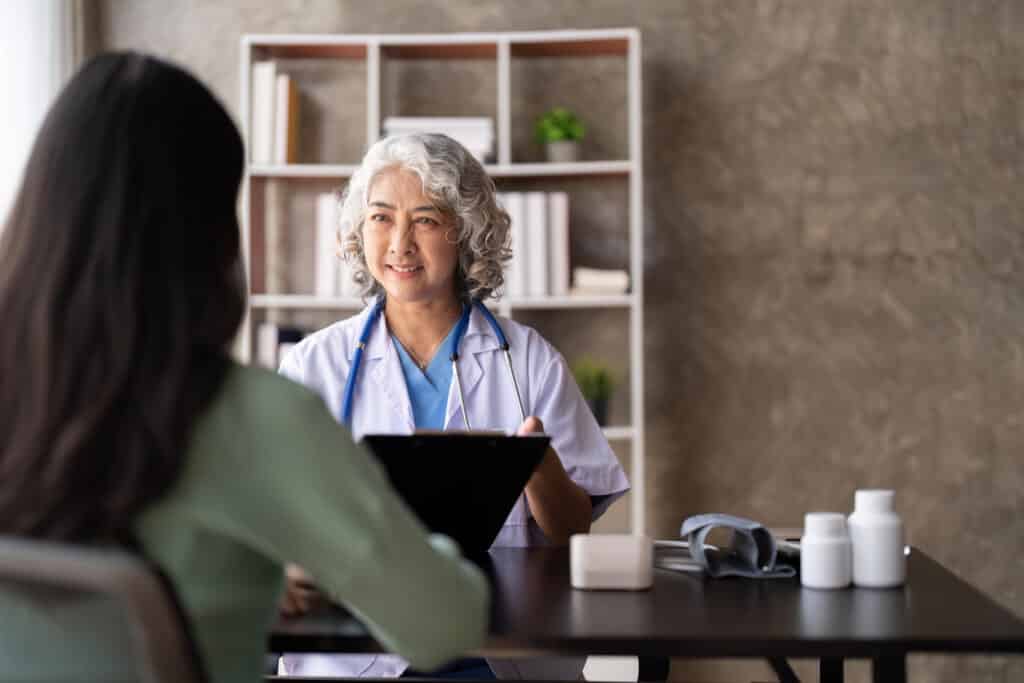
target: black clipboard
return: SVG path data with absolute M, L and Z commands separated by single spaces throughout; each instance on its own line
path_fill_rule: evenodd
M 393 486 L 426 526 L 432 531 L 448 535 L 456 541 L 466 555 L 479 555 L 487 551 L 497 536 L 517 499 L 547 450 L 550 440 L 547 435 L 507 436 L 502 434 L 438 432 L 408 435 L 378 434 L 365 435 L 363 440 L 386 470 Z

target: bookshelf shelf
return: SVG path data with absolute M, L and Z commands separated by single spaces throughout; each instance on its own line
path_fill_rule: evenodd
M 603 29 L 538 32 L 465 33 L 457 34 L 341 35 L 319 34 L 251 34 L 243 37 L 243 49 L 261 50 L 261 56 L 284 59 L 306 58 L 367 59 L 373 45 L 384 51 L 386 56 L 405 59 L 500 59 L 501 45 L 508 44 L 513 57 L 627 56 L 638 34 L 634 29 Z
M 634 429 L 630 426 L 607 426 L 602 428 L 605 437 L 611 441 L 627 441 L 632 439 L 634 435 Z
M 594 161 L 563 163 L 532 163 L 490 164 L 484 166 L 492 178 L 566 177 L 604 175 L 629 175 L 634 169 L 633 163 L 628 161 Z M 249 165 L 249 174 L 254 177 L 277 178 L 313 178 L 342 179 L 350 177 L 358 166 L 347 164 L 299 164 L 257 165 Z
M 358 167 L 351 163 L 251 163 L 253 62 L 279 59 L 286 74 L 317 74 L 310 97 L 330 115 L 344 110 L 348 118 L 324 115 L 323 122 L 345 121 L 324 138 L 315 138 L 296 158 L 307 161 L 350 161 L 381 136 L 384 118 L 412 114 L 395 101 L 394 83 L 404 74 L 461 72 L 482 74 L 487 88 L 449 110 L 434 115 L 494 116 L 494 158 L 485 168 L 501 189 L 519 195 L 542 191 L 588 199 L 598 193 L 611 214 L 600 214 L 595 235 L 615 235 L 600 228 L 625 230 L 628 246 L 621 265 L 629 272 L 629 294 L 505 297 L 491 305 L 502 316 L 545 319 L 554 311 L 575 311 L 584 327 L 600 317 L 600 311 L 619 311 L 629 322 L 614 331 L 628 346 L 628 375 L 620 385 L 628 395 L 628 414 L 621 417 L 622 424 L 602 428 L 627 467 L 633 487 L 617 521 L 599 529 L 645 533 L 643 249 L 643 181 L 641 35 L 635 28 L 556 31 L 437 34 L 298 34 L 244 35 L 241 41 L 240 80 L 241 114 L 248 150 L 241 209 L 242 244 L 250 293 L 249 308 L 237 348 L 242 362 L 252 359 L 259 323 L 283 324 L 350 314 L 364 307 L 361 298 L 288 293 L 292 291 L 326 291 L 310 283 L 310 271 L 297 264 L 314 257 L 318 221 L 311 219 L 328 183 L 335 187 L 348 180 Z M 615 105 L 591 112 L 613 134 L 600 149 L 605 159 L 562 163 L 532 162 L 526 148 L 526 130 L 542 101 L 530 100 L 547 73 L 562 78 L 570 89 L 580 68 L 586 72 L 596 64 L 613 89 L 624 82 Z M 342 99 L 321 78 L 330 68 L 343 74 L 338 81 L 350 88 Z M 570 226 L 582 240 L 590 219 L 584 210 Z
M 508 298 L 498 301 L 498 307 L 508 306 L 512 310 L 564 309 L 583 308 L 629 308 L 634 302 L 632 295 L 598 295 L 573 295 L 562 297 L 549 297 L 525 299 L 520 298 L 514 299 Z M 313 295 L 283 294 L 279 295 L 251 295 L 250 306 L 256 309 L 333 309 L 342 310 L 361 309 L 365 305 L 361 299 L 348 297 L 321 297 Z
M 249 174 L 254 177 L 277 178 L 325 178 L 329 179 L 350 177 L 357 167 L 356 165 L 336 164 L 280 164 L 278 165 L 249 165 Z
M 629 307 L 634 304 L 635 300 L 631 294 L 602 294 L 584 295 L 580 294 L 558 297 L 518 298 L 509 298 L 507 302 L 511 310 L 556 309 L 585 308 L 604 308 Z
M 494 178 L 527 177 L 568 176 L 612 175 L 627 175 L 635 169 L 632 161 L 626 161 L 594 161 L 563 163 L 519 163 L 492 165 L 487 165 L 486 169 Z
M 310 309 L 343 310 L 358 310 L 364 307 L 363 301 L 359 298 L 341 297 L 322 297 L 311 295 L 304 295 L 286 294 L 284 295 L 252 295 L 250 301 L 251 307 L 259 309 Z

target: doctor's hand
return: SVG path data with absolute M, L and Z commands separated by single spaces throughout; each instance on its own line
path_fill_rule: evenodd
M 525 493 L 531 513 L 548 540 L 555 544 L 565 544 L 573 533 L 587 533 L 590 527 L 592 507 L 589 495 L 568 476 L 555 450 L 549 446 L 545 455 L 527 483 Z M 523 436 L 533 433 L 544 433 L 544 426 L 539 417 L 529 415 L 517 429 L 517 435 Z
M 282 616 L 289 617 L 298 616 L 310 611 L 317 605 L 325 600 L 324 596 L 315 585 L 312 578 L 300 567 L 294 564 L 287 564 L 285 571 L 285 591 L 279 603 L 279 610 Z
M 533 433 L 544 433 L 544 426 L 540 418 L 533 416 L 528 416 L 517 430 L 517 435 L 525 435 Z

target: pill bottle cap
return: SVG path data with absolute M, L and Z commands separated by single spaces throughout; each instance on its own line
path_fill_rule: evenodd
M 816 538 L 840 538 L 847 535 L 845 518 L 841 513 L 823 512 L 814 512 L 805 514 L 804 529 L 804 536 Z
M 881 489 L 864 489 L 855 491 L 854 513 L 893 513 L 894 491 Z

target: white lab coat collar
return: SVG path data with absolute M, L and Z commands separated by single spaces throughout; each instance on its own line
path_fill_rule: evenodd
M 474 426 L 471 408 L 473 394 L 483 375 L 483 369 L 478 355 L 501 350 L 499 341 L 492 328 L 478 308 L 474 306 L 471 312 L 469 322 L 460 348 L 458 364 L 462 386 L 462 394 L 465 399 L 467 412 L 470 413 L 470 423 Z M 455 418 L 464 429 L 458 393 L 453 375 L 452 383 L 449 392 L 445 424 L 446 428 Z
M 490 325 L 477 306 L 474 305 L 463 342 L 463 348 L 459 353 L 480 353 L 486 351 L 498 350 L 501 348 L 498 339 Z

